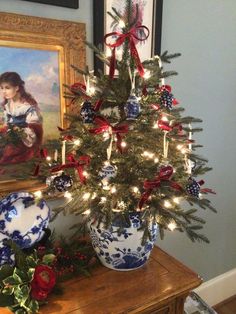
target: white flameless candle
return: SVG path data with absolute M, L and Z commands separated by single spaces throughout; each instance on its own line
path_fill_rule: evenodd
M 65 164 L 65 160 L 66 146 L 66 141 L 62 141 L 62 164 Z
M 54 161 L 56 161 L 57 163 L 58 157 L 58 150 L 56 149 L 54 153 Z
M 191 142 L 192 138 L 192 133 L 190 130 L 189 135 L 189 139 Z M 189 146 L 189 150 L 192 150 L 192 144 L 190 141 Z M 192 127 L 191 124 L 189 124 L 189 128 L 191 131 Z

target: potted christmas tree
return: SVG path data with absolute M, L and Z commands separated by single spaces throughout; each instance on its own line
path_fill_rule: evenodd
M 194 133 L 203 130 L 193 125 L 202 121 L 193 117 L 183 115 L 183 110 L 172 92 L 171 86 L 165 83 L 165 78 L 177 73 L 173 71 L 164 71 L 162 64 L 167 63 L 179 54 L 170 55 L 166 52 L 141 63 L 136 45 L 140 41 L 145 42 L 150 32 L 140 21 L 138 6 L 133 5 L 131 0 L 127 0 L 123 15 L 114 8 L 112 14 L 114 31 L 104 36 L 104 43 L 110 50 L 110 56 L 92 45 L 88 44 L 109 68 L 109 74 L 105 74 L 101 71 L 96 77 L 87 69 L 74 69 L 84 76 L 84 83 L 78 82 L 69 87 L 66 97 L 71 98 L 71 113 L 79 110 L 80 114 L 69 114 L 70 124 L 69 129 L 61 129 L 61 137 L 63 141 L 63 156 L 61 164 L 51 168 L 53 177 L 49 188 L 65 192 L 69 202 L 61 207 L 68 213 L 82 214 L 82 220 L 76 227 L 88 225 L 93 245 L 102 263 L 108 267 L 120 270 L 132 269 L 142 266 L 146 261 L 154 244 L 158 231 L 162 239 L 165 229 L 183 231 L 191 240 L 208 242 L 207 238 L 199 232 L 205 222 L 197 213 L 197 207 L 215 211 L 205 194 L 215 192 L 202 186 L 205 181 L 196 177 L 212 169 L 206 166 L 207 160 L 196 154 L 196 149 L 201 146 L 195 143 Z M 118 60 L 116 50 L 122 51 L 122 58 Z

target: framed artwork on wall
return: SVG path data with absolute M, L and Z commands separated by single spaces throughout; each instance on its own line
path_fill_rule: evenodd
M 142 16 L 142 24 L 148 27 L 150 32 L 149 37 L 145 43 L 145 50 L 142 50 L 141 44 L 138 44 L 137 47 L 141 60 L 142 61 L 155 55 L 160 55 L 161 49 L 161 38 L 162 18 L 163 0 L 135 0 L 133 2 L 144 6 L 144 10 L 141 12 Z M 104 35 L 112 31 L 110 26 L 113 19 L 106 13 L 114 7 L 119 11 L 123 12 L 122 11 L 125 5 L 126 0 L 94 0 L 93 4 L 94 20 L 94 44 L 97 46 L 102 45 L 104 50 L 106 50 L 103 41 Z M 94 69 L 96 74 L 98 69 L 104 70 L 104 64 L 98 59 L 94 55 Z
M 21 1 L 35 2 L 43 4 L 46 4 L 58 6 L 70 8 L 77 9 L 79 8 L 79 0 L 23 0 Z
M 71 66 L 72 64 L 81 68 L 85 68 L 85 24 L 77 23 L 5 13 L 0 13 L 1 26 L 0 35 L 0 101 L 2 105 L 0 111 L 0 195 L 9 191 L 22 189 L 30 190 L 39 188 L 42 184 L 32 179 L 21 181 L 13 178 L 20 171 L 28 173 L 28 162 L 32 159 L 37 148 L 36 144 L 43 145 L 52 140 L 59 139 L 58 126 L 64 127 L 64 115 L 68 107 L 68 100 L 63 97 L 63 84 L 70 85 L 79 79 Z M 6 84 L 17 87 L 21 94 L 25 91 L 24 97 L 25 101 L 14 108 L 10 107 L 10 100 L 14 95 L 8 94 Z M 5 138 L 9 135 L 9 131 L 22 131 L 23 138 L 16 139 L 8 144 L 4 145 Z

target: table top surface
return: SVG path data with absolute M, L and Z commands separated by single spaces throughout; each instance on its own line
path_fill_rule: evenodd
M 49 303 L 45 306 L 41 307 L 40 313 L 45 314 L 64 314 L 68 313 L 85 314 L 100 314 L 135 313 L 135 309 L 142 307 L 151 306 L 158 303 L 166 302 L 195 288 L 201 284 L 201 278 L 194 272 L 159 248 L 155 247 L 148 262 L 142 267 L 136 270 L 124 272 L 114 271 L 102 266 L 93 270 L 91 277 L 79 277 L 64 283 L 63 288 L 63 294 L 59 296 L 51 295 L 49 299 Z M 6 310 L 1 309 L 1 314 L 10 313 Z
M 50 303 L 42 309 L 41 313 L 45 314 L 64 313 L 98 314 L 113 313 L 122 313 L 134 310 L 141 305 L 149 304 L 147 305 L 155 304 L 184 293 L 198 286 L 202 282 L 198 275 L 178 261 L 157 247 L 155 247 L 149 260 L 144 266 L 136 270 L 124 272 L 114 271 L 102 266 L 95 270 L 90 278 L 79 278 L 66 282 L 64 286 L 64 294 L 58 298 L 54 296 L 50 298 Z

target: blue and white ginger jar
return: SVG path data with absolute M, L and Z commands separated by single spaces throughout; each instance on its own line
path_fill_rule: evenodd
M 135 212 L 135 213 L 130 214 L 130 219 L 131 225 L 124 228 L 122 233 L 118 235 L 119 222 L 113 224 L 106 230 L 102 222 L 98 227 L 98 223 L 89 221 L 88 227 L 93 247 L 99 259 L 103 265 L 111 269 L 121 271 L 125 271 L 137 269 L 145 264 L 149 257 L 150 253 L 154 246 L 158 231 L 158 227 L 156 223 L 150 223 L 149 227 L 151 238 L 147 240 L 143 247 L 142 242 L 143 234 L 144 230 L 138 230 L 141 226 L 140 213 Z
M 22 249 L 32 247 L 36 242 L 40 241 L 44 234 L 44 230 L 48 225 L 50 217 L 50 210 L 47 204 L 43 199 L 35 201 L 34 195 L 27 192 L 15 192 L 10 194 L 5 198 L 0 201 L 0 234 L 11 239 Z
M 135 95 L 130 95 L 124 107 L 125 112 L 127 121 L 128 120 L 136 120 L 139 115 L 141 110 L 140 109 L 140 105 L 138 99 Z
M 105 165 L 99 172 L 99 177 L 103 180 L 108 180 L 115 177 L 117 173 L 117 172 L 116 168 L 112 165 L 108 164 L 110 165 Z

